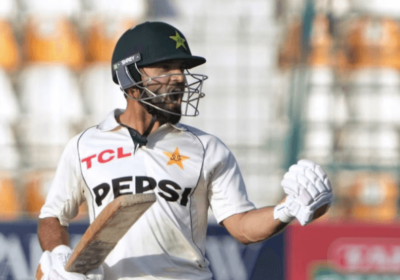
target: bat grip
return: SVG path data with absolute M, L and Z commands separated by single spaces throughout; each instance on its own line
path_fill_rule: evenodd
M 36 273 L 36 280 L 41 280 L 41 278 L 42 278 L 44 274 L 41 268 L 41 266 L 39 263 Z

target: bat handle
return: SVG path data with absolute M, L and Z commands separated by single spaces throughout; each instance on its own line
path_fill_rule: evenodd
M 42 272 L 40 264 L 39 265 L 36 272 L 36 280 L 41 280 L 41 279 L 43 276 L 43 272 Z
M 41 268 L 41 266 L 39 263 L 36 273 L 36 280 L 41 280 L 44 274 Z

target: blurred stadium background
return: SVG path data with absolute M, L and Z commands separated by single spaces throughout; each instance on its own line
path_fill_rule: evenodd
M 184 118 L 181 122 L 198 127 L 221 138 L 236 155 L 243 173 L 250 198 L 258 207 L 276 204 L 284 195 L 279 185 L 286 168 L 301 158 L 313 159 L 329 172 L 335 193 L 335 201 L 329 213 L 309 228 L 320 229 L 359 225 L 351 234 L 337 237 L 367 237 L 356 232 L 362 228 L 380 240 L 397 231 L 399 211 L 400 125 L 400 1 L 392 0 L 164 0 L 0 0 L 0 279 L 34 279 L 16 275 L 6 258 L 4 245 L 13 236 L 6 228 L 35 222 L 51 182 L 58 160 L 67 141 L 86 127 L 97 124 L 115 107 L 125 108 L 125 100 L 117 86 L 112 83 L 110 72 L 110 59 L 116 41 L 126 29 L 146 20 L 160 20 L 174 25 L 185 34 L 193 53 L 205 57 L 208 63 L 191 71 L 210 76 L 204 85 L 205 98 L 200 103 L 200 117 Z M 316 279 L 322 280 L 367 279 L 400 279 L 400 251 L 400 247 L 368 240 L 385 249 L 390 269 L 363 269 L 353 265 L 351 277 L 324 269 L 303 277 L 301 273 L 285 273 L 285 280 Z M 215 273 L 217 279 L 256 279 L 248 267 L 246 273 Z M 86 210 L 83 204 L 77 222 L 86 222 Z M 297 246 L 293 240 L 285 247 L 286 253 Z M 31 251 L 30 272 L 37 265 Z M 352 251 L 349 258 L 362 258 Z M 288 236 L 300 230 L 295 225 Z M 296 269 L 288 260 L 284 266 Z M 283 279 L 261 277 L 257 279 Z

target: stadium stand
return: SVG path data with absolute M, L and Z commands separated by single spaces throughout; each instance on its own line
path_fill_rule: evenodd
M 341 49 L 345 54 L 346 64 L 346 68 L 353 69 L 367 67 L 378 67 L 399 69 L 400 65 L 400 30 L 398 22 L 389 18 L 364 16 L 356 20 L 351 22 L 349 26 L 342 44 Z
M 26 213 L 31 217 L 37 217 L 44 203 L 52 181 L 54 176 L 54 169 L 38 169 L 36 170 L 27 172 L 24 177 L 24 181 L 23 183 L 25 191 L 24 198 L 24 204 Z M 79 214 L 76 219 L 87 218 L 87 204 L 85 203 L 81 205 L 79 210 Z
M 25 203 L 25 209 L 29 215 L 37 216 L 40 210 L 44 203 L 47 194 L 51 184 L 52 179 L 54 175 L 54 170 L 38 170 L 27 173 L 24 177 Z
M 1 99 L 0 106 L 0 121 L 5 123 L 12 124 L 16 122 L 19 116 L 20 110 L 19 105 L 15 91 L 13 85 L 5 71 L 0 67 L 0 101 Z
M 0 170 L 11 170 L 39 172 L 46 170 L 53 171 L 66 142 L 84 128 L 99 123 L 112 108 L 125 106 L 123 95 L 109 78 L 109 62 L 115 41 L 124 30 L 144 20 L 163 20 L 176 25 L 189 39 L 192 52 L 207 58 L 207 63 L 191 71 L 209 75 L 203 87 L 207 97 L 200 102 L 201 117 L 197 118 L 183 118 L 182 122 L 192 125 L 218 136 L 234 151 L 243 170 L 250 194 L 259 206 L 275 203 L 281 194 L 277 189 L 278 177 L 282 175 L 288 134 L 291 128 L 288 118 L 288 93 L 292 84 L 290 71 L 299 65 L 301 50 L 301 21 L 300 4 L 289 3 L 285 15 L 284 6 L 275 6 L 273 1 L 256 0 L 246 1 L 234 0 L 228 5 L 222 0 L 195 1 L 173 0 L 168 7 L 175 10 L 164 17 L 151 18 L 156 1 L 130 0 L 67 0 L 59 3 L 51 0 L 4 0 L 0 6 L 0 46 L 4 51 L 0 55 L 0 134 L 0 152 L 9 159 L 0 165 Z M 317 7 L 311 33 L 306 75 L 307 88 L 302 105 L 303 117 L 301 121 L 302 149 L 299 156 L 310 158 L 327 165 L 338 160 L 345 163 L 373 163 L 386 167 L 395 165 L 400 158 L 397 125 L 400 120 L 399 46 L 400 42 L 398 19 L 390 16 L 390 9 L 386 9 L 372 1 L 363 4 L 357 0 L 359 13 L 351 17 L 336 18 L 321 7 Z M 267 189 L 270 196 L 261 198 L 257 193 L 266 192 L 264 180 L 275 186 Z M 373 5 L 380 6 L 380 14 L 364 16 L 374 10 Z M 262 159 L 255 159 L 258 154 Z
M 38 118 L 47 118 L 54 121 L 61 120 L 73 123 L 77 123 L 81 120 L 83 112 L 83 107 L 80 95 L 79 86 L 76 77 L 68 68 L 63 65 L 51 64 L 43 64 L 32 64 L 24 68 L 21 72 L 19 78 L 20 82 L 19 87 L 19 98 L 23 115 Z
M 380 172 L 372 172 L 368 173 L 364 172 L 341 172 L 338 177 L 337 197 L 339 198 L 340 207 L 336 209 L 338 216 L 342 218 L 349 218 L 361 221 L 368 221 L 376 223 L 382 223 L 393 222 L 397 217 L 397 203 L 399 196 L 397 178 L 396 174 Z
M 22 10 L 23 14 L 34 15 L 43 15 L 47 16 L 48 15 L 72 17 L 76 16 L 80 13 L 82 8 L 82 4 L 80 0 L 66 0 L 58 3 L 50 0 L 37 0 L 33 1 L 27 0 L 19 0 Z
M 351 112 L 351 119 L 362 122 L 380 122 L 397 123 L 400 119 L 398 107 L 400 104 L 399 96 L 400 90 L 400 76 L 397 70 L 392 68 L 366 68 L 354 70 L 349 77 L 347 96 L 348 102 L 352 109 Z
M 14 35 L 13 29 L 10 23 L 0 18 L 0 49 L 2 50 L 0 53 L 0 67 L 8 71 L 15 71 L 21 63 L 21 59 L 19 50 L 19 46 Z
M 3 171 L 0 174 L 0 220 L 10 220 L 18 218 L 21 214 L 19 202 L 17 193 L 17 189 L 12 176 L 8 173 Z
M 82 98 L 85 104 L 86 114 L 84 122 L 87 127 L 90 126 L 96 125 L 102 121 L 108 113 L 112 111 L 115 108 L 119 108 L 124 109 L 126 106 L 126 101 L 122 92 L 113 82 L 110 78 L 110 65 L 107 63 L 94 63 L 83 71 L 81 75 L 82 87 Z
M 142 19 L 147 12 L 147 1 L 141 0 L 116 0 L 112 1 L 104 0 L 84 0 L 86 10 L 90 15 L 88 16 L 94 15 L 104 17 L 109 17 L 115 19 L 117 14 L 118 19 L 124 19 L 128 18 L 138 20 Z
M 20 156 L 19 151 L 17 147 L 17 142 L 15 136 L 11 127 L 7 122 L 0 120 L 0 155 L 2 160 L 0 162 L 0 170 L 16 170 L 20 165 Z
M 119 37 L 128 29 L 135 26 L 136 22 L 132 19 L 120 20 L 112 20 L 104 18 L 103 20 L 96 19 L 91 22 L 89 29 L 87 32 L 85 48 L 86 52 L 86 58 L 87 62 L 110 62 L 115 45 Z
M 21 139 L 22 149 L 25 155 L 24 159 L 27 166 L 55 167 L 57 161 L 64 146 L 71 137 L 78 133 L 83 115 L 83 106 L 80 94 L 80 90 L 75 76 L 66 66 L 50 64 L 32 64 L 23 69 L 19 77 L 20 81 L 19 88 L 19 99 L 21 106 L 21 120 L 17 126 L 18 137 Z
M 321 14 L 317 14 L 314 19 L 311 37 L 310 41 L 310 45 L 311 51 L 308 58 L 309 62 L 313 67 L 318 66 L 333 66 L 335 62 L 334 63 L 333 48 L 333 39 L 331 35 L 331 32 L 329 20 L 325 15 Z
M 76 29 L 68 19 L 57 17 L 41 17 L 37 16 L 31 18 L 27 23 L 24 36 L 24 49 L 26 57 L 30 62 L 55 62 L 62 63 L 76 70 L 83 68 L 84 58 L 82 45 Z

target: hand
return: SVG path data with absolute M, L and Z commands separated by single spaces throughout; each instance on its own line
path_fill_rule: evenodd
M 43 273 L 43 276 L 41 280 L 86 280 L 86 277 L 82 274 L 74 273 L 70 273 L 65 271 L 64 267 L 68 260 L 72 252 L 72 251 L 69 247 L 64 245 L 61 245 L 54 248 L 52 252 L 46 251 L 42 254 L 40 261 L 40 265 Z
M 72 273 L 65 271 L 64 267 L 68 260 L 72 252 L 72 251 L 69 247 L 64 245 L 59 245 L 61 246 L 56 247 L 52 252 L 46 251 L 41 255 L 40 264 L 43 275 L 42 280 L 104 280 L 104 271 L 102 266 L 96 269 L 89 272 L 85 275 L 77 273 Z
M 104 278 L 104 270 L 103 265 L 100 265 L 99 267 L 90 271 L 85 274 L 86 278 L 86 279 L 91 280 L 103 280 Z
M 274 218 L 279 219 L 283 222 L 287 223 L 296 218 L 297 218 L 301 225 L 305 225 L 324 214 L 328 209 L 332 202 L 332 189 L 327 175 L 323 168 L 310 160 L 301 160 L 295 165 L 291 166 L 289 170 L 285 175 L 281 183 L 281 185 L 288 196 L 285 202 L 276 206 L 274 210 Z

